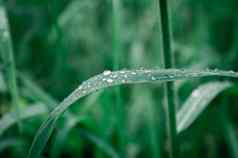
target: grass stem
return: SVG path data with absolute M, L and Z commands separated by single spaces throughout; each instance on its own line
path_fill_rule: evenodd
M 230 156 L 233 158 L 237 158 L 238 154 L 238 141 L 235 130 L 230 120 L 227 105 L 226 107 L 227 103 L 226 105 L 226 101 L 224 98 L 225 101 L 222 102 L 224 102 L 220 107 L 220 115 L 223 127 L 223 131 L 224 135 L 225 138 L 230 152 Z
M 121 8 L 121 4 L 120 0 L 112 0 L 112 50 L 114 59 L 113 64 L 113 70 L 117 70 L 120 68 L 121 62 L 120 63 L 122 53 L 121 48 L 122 50 L 121 40 L 121 36 L 120 38 L 121 32 Z M 118 87 L 116 87 L 115 90 L 116 100 L 115 104 L 117 119 L 116 128 L 118 132 L 118 143 L 119 149 L 121 153 L 121 156 L 124 157 L 126 141 L 125 134 L 125 130 L 124 132 L 125 126 L 125 122 L 124 118 L 125 113 L 124 108 L 122 104 L 121 93 L 121 89 Z
M 14 56 L 13 51 L 12 40 L 11 38 L 9 26 L 6 11 L 4 5 L 2 1 L 0 1 L 0 16 L 1 20 L 0 29 L 0 52 L 2 60 L 3 60 L 4 66 L 5 79 L 6 79 L 11 97 L 12 101 L 12 105 L 13 105 L 16 111 L 16 117 L 18 121 L 18 125 L 20 132 L 21 130 L 20 115 L 19 108 L 20 110 L 19 103 L 19 97 L 17 83 L 16 74 L 16 70 Z
M 177 136 L 176 127 L 176 114 L 175 116 L 176 110 L 176 96 L 175 92 L 174 85 L 173 83 L 166 83 L 164 88 L 165 102 L 167 118 L 168 133 L 170 148 L 170 157 L 172 158 L 179 157 L 179 144 Z M 169 4 L 168 0 L 159 0 L 161 24 L 162 42 L 163 51 L 162 56 L 164 66 L 166 69 L 173 68 L 174 66 L 174 57 L 172 53 L 172 49 L 171 45 L 172 41 L 172 36 L 169 11 Z

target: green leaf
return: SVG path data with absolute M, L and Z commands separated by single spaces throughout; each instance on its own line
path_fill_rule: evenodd
M 98 90 L 108 87 L 125 84 L 129 84 L 148 83 L 157 81 L 161 82 L 177 81 L 175 80 L 198 78 L 202 77 L 215 76 L 220 76 L 238 78 L 238 73 L 231 71 L 206 70 L 203 71 L 199 70 L 189 70 L 169 69 L 166 70 L 130 70 L 132 71 L 127 70 L 111 72 L 112 71 L 104 71 L 103 73 L 91 78 L 84 82 L 66 98 L 50 113 L 48 118 L 44 122 L 41 126 L 36 135 L 34 139 L 31 147 L 29 153 L 28 158 L 39 158 L 49 138 L 52 133 L 56 123 L 58 119 L 74 102 L 83 97 Z
M 88 120 L 87 112 L 88 114 L 88 112 L 96 102 L 101 93 L 94 93 L 94 95 L 90 95 L 90 97 L 88 97 L 86 102 L 80 112 L 76 115 L 72 113 L 69 114 L 71 115 L 66 115 L 64 114 L 66 121 L 66 122 L 62 128 L 57 131 L 53 139 L 53 141 L 50 153 L 51 156 L 50 157 L 54 158 L 58 158 L 66 140 L 67 140 L 68 136 L 73 128 L 79 123 L 81 123 L 85 120 Z
M 16 75 L 15 64 L 13 50 L 12 42 L 10 33 L 9 28 L 8 21 L 4 5 L 3 4 L 1 0 L 0 2 L 0 57 L 2 58 L 4 65 L 5 78 L 7 82 L 8 87 L 11 95 L 12 100 L 12 104 L 16 110 L 16 116 L 19 127 L 20 127 L 20 123 L 19 102 L 19 97 L 17 84 Z
M 19 111 L 21 115 L 20 114 L 20 119 L 22 120 L 27 119 L 38 116 L 44 114 L 46 114 L 48 111 L 46 107 L 42 104 L 35 104 L 37 105 L 33 105 Z M 10 112 L 6 114 L 1 118 L 0 123 L 0 135 L 2 135 L 4 131 L 5 131 L 10 127 L 16 123 L 17 123 L 16 112 L 14 111 L 15 112 Z
M 177 113 L 177 132 L 179 133 L 183 131 L 189 127 L 199 116 L 205 109 L 209 104 L 218 94 L 227 89 L 231 87 L 233 85 L 229 82 L 209 82 L 211 83 L 207 83 L 200 86 L 195 90 L 194 90 L 190 96 L 181 108 Z

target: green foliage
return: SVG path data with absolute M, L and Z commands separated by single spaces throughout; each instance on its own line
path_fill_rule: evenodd
M 8 85 L 9 90 L 11 94 L 12 102 L 12 104 L 16 110 L 16 114 L 17 120 L 20 127 L 20 120 L 19 103 L 19 99 L 17 83 L 14 56 L 13 52 L 13 48 L 11 39 L 10 34 L 10 30 L 8 24 L 8 19 L 6 13 L 5 8 L 1 1 L 0 2 L 0 23 L 1 21 L 0 28 L 0 54 L 1 59 L 3 62 L 5 71 L 5 75 L 4 75 Z
M 238 145 L 237 128 L 238 113 L 237 98 L 238 92 L 237 83 L 238 41 L 237 0 L 203 0 L 199 1 L 191 0 L 170 1 L 162 0 L 55 0 L 51 1 L 45 0 L 0 0 L 0 156 L 5 158 L 28 157 L 62 158 L 87 157 L 104 158 L 108 157 L 121 158 L 149 157 L 156 158 L 162 157 L 166 158 L 173 153 L 173 157 L 179 157 L 178 153 L 173 151 L 179 149 L 181 157 L 237 158 Z M 165 94 L 163 88 L 164 83 L 170 85 Z M 169 136 L 166 130 L 169 125 L 171 130 Z M 18 124 L 22 130 L 18 132 Z M 169 120 L 165 116 L 169 113 Z
M 91 78 L 84 82 L 75 90 L 58 105 L 49 115 L 49 116 L 46 120 L 41 126 L 37 133 L 33 142 L 29 153 L 28 158 L 34 158 L 32 157 L 39 158 L 42 151 L 54 129 L 56 122 L 59 118 L 74 102 L 83 97 L 98 90 L 108 87 L 124 84 L 130 84 L 143 83 L 157 81 L 163 82 L 174 81 L 180 79 L 186 79 L 203 77 L 210 76 L 224 76 L 238 78 L 238 73 L 232 72 L 221 71 L 215 70 L 216 71 L 209 70 L 203 71 L 187 70 L 166 70 L 138 70 L 130 71 L 126 70 L 113 72 L 109 71 L 110 70 L 105 71 L 101 74 Z

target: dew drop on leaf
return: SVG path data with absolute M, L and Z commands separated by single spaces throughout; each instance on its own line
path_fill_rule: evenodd
M 114 81 L 112 79 L 108 79 L 106 80 L 108 83 L 112 83 Z
M 104 74 L 106 76 L 111 74 L 112 72 L 110 70 L 106 70 L 103 72 L 103 76 Z

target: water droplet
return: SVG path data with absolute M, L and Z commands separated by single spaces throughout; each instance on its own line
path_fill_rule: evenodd
M 156 79 L 153 75 L 151 78 L 154 82 Z
M 198 97 L 199 95 L 199 91 L 194 91 L 192 94 L 193 97 Z
M 108 79 L 106 80 L 108 83 L 112 83 L 114 81 L 112 79 Z
M 150 73 L 152 71 L 150 70 L 145 70 L 146 73 Z
M 132 75 L 136 75 L 136 72 L 131 72 Z
M 117 75 L 112 75 L 112 78 L 117 78 Z
M 228 72 L 232 74 L 233 73 L 235 73 L 235 71 L 231 70 Z
M 125 83 L 127 81 L 123 80 L 122 79 L 122 83 Z
M 167 76 L 170 78 L 174 78 L 176 76 L 172 75 Z
M 103 76 L 104 74 L 106 76 L 111 74 L 112 72 L 110 70 L 106 70 L 103 72 Z

